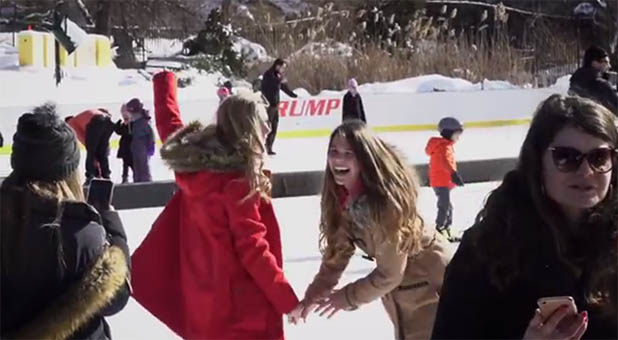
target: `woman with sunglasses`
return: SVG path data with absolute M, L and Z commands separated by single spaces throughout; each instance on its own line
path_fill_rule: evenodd
M 552 95 L 539 106 L 522 147 L 517 168 L 506 175 L 503 182 L 488 198 L 473 227 L 466 231 L 461 244 L 446 273 L 432 338 L 437 339 L 601 339 L 617 339 L 617 245 L 618 204 L 617 199 L 617 151 L 618 143 L 617 120 L 609 110 L 587 99 Z M 578 313 L 573 313 L 563 307 L 543 316 L 537 306 L 538 298 L 568 296 L 574 299 Z

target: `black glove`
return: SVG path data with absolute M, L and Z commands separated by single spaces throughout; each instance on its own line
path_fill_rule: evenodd
M 462 177 L 461 177 L 457 171 L 456 171 L 451 174 L 451 181 L 458 186 L 464 186 L 464 182 Z
M 297 94 L 293 93 L 293 96 L 290 97 L 294 98 L 297 98 L 299 96 Z

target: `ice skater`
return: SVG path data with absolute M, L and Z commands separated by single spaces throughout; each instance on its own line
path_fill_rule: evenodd
M 122 183 L 128 183 L 129 168 L 133 173 L 133 154 L 131 150 L 132 139 L 131 132 L 131 122 L 130 115 L 124 103 L 121 107 L 121 111 L 122 119 L 117 121 L 114 127 L 114 132 L 120 135 L 119 148 L 117 154 L 117 158 L 122 159 L 123 164 Z
M 270 68 L 263 74 L 260 88 L 262 93 L 268 101 L 269 105 L 267 109 L 269 121 L 271 126 L 271 131 L 266 140 L 266 147 L 269 155 L 273 155 L 277 154 L 273 150 L 273 146 L 277 132 L 279 120 L 279 115 L 280 91 L 283 90 L 288 95 L 293 98 L 297 98 L 297 95 L 288 87 L 287 82 L 284 76 L 284 72 L 287 64 L 283 59 L 276 59 L 271 68 Z
M 150 233 L 133 255 L 132 281 L 135 299 L 184 339 L 284 339 L 283 315 L 289 313 L 298 306 L 298 299 L 284 274 L 282 266 L 282 247 L 279 228 L 270 197 L 271 184 L 263 169 L 266 136 L 270 130 L 264 102 L 258 94 L 246 93 L 230 96 L 218 106 L 216 125 L 203 126 L 197 121 L 184 126 L 180 116 L 176 96 L 176 79 L 173 73 L 163 72 L 154 76 L 155 110 L 157 128 L 164 144 L 161 150 L 161 158 L 174 171 L 178 190 L 156 221 Z
M 450 230 L 453 220 L 453 207 L 450 196 L 451 190 L 456 186 L 464 186 L 464 181 L 457 171 L 453 145 L 458 141 L 463 131 L 463 126 L 461 122 L 455 118 L 447 117 L 440 120 L 438 126 L 441 137 L 432 137 L 428 142 L 425 149 L 427 155 L 430 156 L 429 171 L 429 176 L 430 184 L 438 198 L 437 205 L 438 210 L 435 225 L 436 229 L 454 243 L 460 239 L 452 235 Z
M 148 110 L 145 109 L 143 104 L 138 98 L 134 98 L 125 104 L 125 108 L 130 118 L 131 140 L 130 149 L 131 149 L 133 165 L 133 178 L 135 183 L 142 182 L 151 182 L 152 178 L 150 168 L 150 157 L 154 154 L 155 146 L 154 132 L 150 124 L 150 116 Z
M 432 228 L 425 228 L 417 207 L 418 185 L 415 174 L 398 151 L 371 133 L 364 123 L 354 120 L 343 123 L 332 133 L 329 144 L 326 172 L 321 201 L 320 237 L 322 248 L 322 263 L 318 273 L 308 288 L 297 311 L 304 319 L 313 310 L 329 317 L 342 310 L 353 310 L 376 299 L 380 298 L 394 326 L 396 339 L 429 339 L 435 316 L 445 268 L 452 255 L 449 243 Z M 339 289 L 334 289 L 354 252 L 357 246 L 365 253 L 365 258 L 375 262 L 376 267 L 369 275 Z
M 69 124 L 74 131 L 78 139 L 86 148 L 87 154 L 85 163 L 86 173 L 85 185 L 89 185 L 90 181 L 94 178 L 102 178 L 109 179 L 111 174 L 108 157 L 109 157 L 109 141 L 114 129 L 114 124 L 111 120 L 111 115 L 106 109 L 100 108 L 84 111 L 75 116 L 69 116 L 65 118 L 65 122 Z
M 358 82 L 354 79 L 350 79 L 348 83 L 348 91 L 345 95 L 343 99 L 342 120 L 344 121 L 352 119 L 357 119 L 367 123 L 364 109 L 362 99 L 358 90 Z

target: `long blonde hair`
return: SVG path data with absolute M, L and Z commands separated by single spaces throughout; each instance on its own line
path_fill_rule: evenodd
M 369 207 L 369 216 L 378 228 L 383 241 L 387 241 L 393 243 L 399 251 L 414 255 L 421 251 L 421 242 L 424 222 L 417 210 L 418 182 L 415 172 L 406 163 L 404 158 L 393 146 L 389 145 L 375 135 L 361 121 L 350 121 L 342 124 L 330 135 L 329 149 L 335 136 L 340 136 L 346 139 L 353 149 L 361 170 L 360 175 Z M 320 248 L 326 257 L 335 256 L 347 240 L 343 238 L 346 221 L 339 203 L 338 187 L 334 180 L 333 174 L 327 164 L 321 199 Z
M 257 193 L 264 199 L 270 199 L 271 185 L 269 178 L 263 173 L 263 155 L 265 151 L 265 142 L 261 132 L 261 127 L 267 117 L 266 110 L 266 103 L 262 97 L 255 93 L 241 90 L 238 94 L 227 97 L 219 106 L 216 116 L 217 137 L 223 145 L 238 152 L 247 161 L 244 168 L 245 178 L 249 181 L 250 191 L 247 198 Z

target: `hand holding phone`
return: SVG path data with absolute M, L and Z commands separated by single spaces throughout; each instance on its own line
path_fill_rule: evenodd
M 556 310 L 563 306 L 567 308 L 567 315 L 576 315 L 578 312 L 574 300 L 571 296 L 558 296 L 556 297 L 548 297 L 540 298 L 537 302 L 542 316 L 546 319 L 550 317 Z
M 87 202 L 91 205 L 95 207 L 99 211 L 105 211 L 111 209 L 111 204 L 113 196 L 113 191 L 114 185 L 112 181 L 108 179 L 100 179 L 96 178 L 91 180 L 88 192 Z

